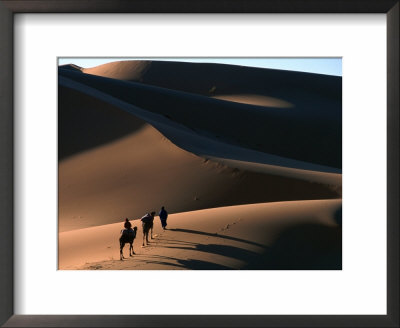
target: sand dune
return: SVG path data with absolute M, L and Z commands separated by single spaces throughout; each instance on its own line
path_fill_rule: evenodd
M 82 72 L 93 75 L 128 81 L 138 82 L 149 85 L 208 96 L 213 96 L 235 94 L 256 94 L 284 99 L 290 102 L 300 105 L 313 103 L 313 99 L 307 98 L 311 94 L 317 94 L 321 97 L 330 98 L 333 102 L 338 102 L 340 108 L 341 82 L 341 77 L 289 71 L 220 64 L 153 61 L 132 60 L 134 61 L 118 61 L 90 68 L 83 68 Z M 333 109 L 332 104 L 327 104 Z
M 146 72 L 150 69 L 152 62 L 150 61 L 118 61 L 90 68 L 83 68 L 82 72 L 89 74 L 122 80 L 143 81 L 144 76 Z
M 230 71 L 226 68 L 221 72 L 215 65 L 175 63 L 150 62 L 150 66 L 139 82 L 125 81 L 60 69 L 60 84 L 66 84 L 68 80 L 72 88 L 73 81 L 79 84 L 76 88 L 88 87 L 103 95 L 104 99 L 117 99 L 122 108 L 137 113 L 139 109 L 154 117 L 162 116 L 171 122 L 158 122 L 167 125 L 172 122 L 185 126 L 202 136 L 211 136 L 225 143 L 295 160 L 341 169 L 341 80 L 333 77 L 302 73 L 234 67 Z M 293 104 L 294 108 L 263 107 L 219 100 L 205 95 L 199 83 L 210 80 L 209 75 L 219 77 L 223 95 L 249 94 L 276 98 Z M 193 81 L 189 80 L 185 68 L 189 70 Z M 219 96 L 214 91 L 210 96 Z M 114 63 L 114 69 L 119 63 Z M 151 124 L 157 123 L 146 120 Z M 316 136 L 319 142 L 315 143 Z M 239 88 L 245 89 L 238 92 Z M 235 76 L 240 79 L 234 80 Z
M 103 102 L 112 104 L 114 107 L 122 109 L 143 120 L 151 124 L 170 140 L 178 146 L 188 151 L 203 157 L 219 157 L 229 159 L 254 162 L 300 169 L 333 173 L 341 173 L 340 169 L 326 166 L 315 163 L 284 157 L 250 149 L 241 144 L 234 144 L 227 142 L 225 138 L 206 131 L 201 131 L 172 120 L 170 116 L 151 112 L 125 102 L 83 84 L 75 82 L 60 76 L 60 84 L 68 88 L 72 88 L 91 96 L 93 98 L 102 100 Z M 292 151 L 297 151 L 299 145 L 293 143 L 290 147 Z M 239 133 L 236 138 L 240 141 L 241 136 Z M 87 129 L 84 125 L 81 126 L 83 131 Z M 316 182 L 321 175 L 316 175 Z M 252 141 L 257 144 L 257 138 Z M 239 120 L 234 124 L 240 124 Z M 207 119 L 203 116 L 203 121 Z M 222 133 L 222 129 L 217 133 Z M 102 133 L 101 130 L 96 133 Z M 309 173 L 306 177 L 310 177 Z M 228 103 L 224 101 L 221 103 Z
M 122 223 L 118 223 L 66 232 L 59 234 L 59 269 L 66 269 L 238 269 L 252 269 L 256 268 L 273 269 L 341 269 L 341 230 L 338 214 L 341 208 L 341 200 L 316 200 L 312 201 L 278 202 L 274 203 L 236 206 L 173 214 L 168 219 L 168 230 L 162 231 L 158 219 L 155 220 L 154 238 L 149 246 L 142 248 L 141 228 L 139 222 L 132 222 L 138 226 L 138 236 L 134 243 L 134 251 L 138 254 L 129 259 L 127 245 L 125 249 L 126 260 L 120 261 L 118 240 Z M 299 248 L 306 251 L 300 254 L 295 250 Z
M 70 70 L 79 71 L 83 71 L 83 68 L 79 67 L 78 65 L 72 64 L 68 64 L 64 65 L 60 65 L 59 68 Z
M 260 95 L 248 94 L 237 94 L 233 95 L 223 95 L 213 96 L 212 98 L 228 101 L 264 107 L 287 108 L 295 107 L 294 105 L 288 102 L 281 99 L 270 97 Z
M 59 269 L 341 269 L 341 264 L 341 117 L 341 78 L 312 74 L 224 65 L 142 61 L 126 61 L 112 63 L 88 69 L 67 65 L 59 68 Z M 137 219 L 147 212 L 159 209 L 163 204 L 169 212 L 169 230 L 161 231 L 158 220 L 155 229 L 156 238 L 149 247 L 140 248 L 141 236 L 135 241 L 136 256 L 125 261 L 119 261 L 118 239 L 124 218 Z
M 143 128 L 121 139 L 71 157 L 60 162 L 59 167 L 59 231 L 64 231 L 117 222 L 124 217 L 137 218 L 152 210 L 159 210 L 159 206 L 166 205 L 171 213 L 222 206 L 285 200 L 338 198 L 337 189 L 324 185 L 250 170 L 240 169 L 196 156 L 177 147 L 164 137 L 156 129 L 146 124 Z
M 143 127 L 146 122 L 115 106 L 77 90 L 59 86 L 58 97 L 59 102 L 58 107 L 58 137 L 59 143 L 58 152 L 58 156 L 60 160 L 76 154 L 119 139 Z
M 274 175 L 296 179 L 299 179 L 311 182 L 316 182 L 316 181 L 320 184 L 324 184 L 337 191 L 339 196 L 341 195 L 342 175 L 337 173 L 328 173 L 316 171 L 304 170 L 282 166 L 283 165 L 272 165 L 260 163 L 249 161 L 233 160 L 229 159 L 221 158 L 210 157 L 210 160 L 217 162 L 232 168 L 253 172 L 261 173 L 263 174 Z

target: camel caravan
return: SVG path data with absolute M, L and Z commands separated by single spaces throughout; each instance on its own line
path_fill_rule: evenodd
M 126 243 L 130 245 L 129 250 L 129 256 L 136 254 L 133 249 L 133 243 L 136 237 L 137 233 L 137 226 L 133 227 L 128 218 L 126 218 L 124 224 L 124 228 L 121 232 L 121 235 L 119 239 L 120 247 L 120 260 L 124 259 L 123 253 L 123 249 Z M 149 245 L 149 241 L 148 237 L 150 232 L 150 239 L 153 239 L 153 233 L 154 217 L 156 213 L 154 212 L 148 213 L 141 218 L 142 225 L 143 237 L 142 247 L 145 247 L 145 240 L 147 245 Z M 166 224 L 168 214 L 163 206 L 159 214 L 161 224 L 163 229 L 166 230 L 167 222 Z

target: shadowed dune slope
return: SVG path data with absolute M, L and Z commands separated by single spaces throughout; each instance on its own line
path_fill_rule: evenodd
M 70 88 L 59 86 L 58 93 L 58 156 L 59 160 L 75 154 L 104 144 L 118 139 L 143 127 L 145 122 L 134 116 L 108 103 L 86 94 Z
M 194 64 L 184 65 L 185 69 L 178 70 L 182 63 L 173 63 L 167 67 L 162 63 L 151 62 L 149 67 L 140 62 L 144 66 L 137 69 L 139 78 L 135 77 L 138 82 L 130 82 L 86 74 L 60 68 L 59 73 L 64 79 L 93 89 L 117 100 L 153 114 L 158 114 L 171 121 L 191 129 L 197 135 L 211 137 L 225 143 L 295 160 L 341 169 L 341 79 L 321 75 L 271 70 L 231 67 L 233 73 L 223 65 L 224 70 L 215 67 L 212 74 L 220 76 L 221 82 L 228 83 L 226 89 L 222 88 L 221 94 L 225 97 L 234 93 L 255 94 L 279 101 L 293 104 L 293 107 L 264 107 L 216 99 L 216 89 L 206 96 L 204 92 L 194 86 L 189 88 L 192 84 L 182 76 L 190 73 L 193 80 L 198 81 L 209 78 L 207 74 L 211 70 L 205 63 L 198 66 Z M 146 83 L 146 76 L 152 76 L 154 84 Z M 165 78 L 165 83 L 155 83 L 157 73 L 158 79 Z M 256 80 L 247 84 L 243 82 L 252 79 Z M 186 89 L 176 84 L 188 85 Z M 238 80 L 237 85 L 232 83 Z M 174 141 L 172 137 L 166 136 Z M 253 86 L 253 90 L 248 89 Z M 236 78 L 232 74 L 236 74 Z
M 59 68 L 64 69 L 76 71 L 83 71 L 83 68 L 77 65 L 73 64 L 67 64 L 65 65 L 60 65 Z

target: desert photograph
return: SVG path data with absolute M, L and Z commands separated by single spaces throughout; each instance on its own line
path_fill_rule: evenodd
M 342 270 L 342 91 L 341 58 L 276 59 L 247 59 L 158 58 L 154 59 L 108 58 L 59 58 L 58 67 L 58 270 Z M 333 63 L 337 70 L 327 70 Z

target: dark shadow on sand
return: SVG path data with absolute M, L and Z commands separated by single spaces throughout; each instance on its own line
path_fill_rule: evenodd
M 219 255 L 228 257 L 247 262 L 251 259 L 257 259 L 261 254 L 254 252 L 241 248 L 228 245 L 208 244 L 198 244 L 193 247 L 165 246 L 165 248 L 176 249 L 187 250 L 191 250 L 204 252 L 216 255 Z
M 189 259 L 187 260 L 178 260 L 179 263 L 184 267 L 189 269 L 198 270 L 227 270 L 231 269 L 231 268 L 218 264 L 211 262 L 203 261 L 201 260 Z
M 233 258 L 248 263 L 240 269 L 249 270 L 342 270 L 342 230 L 340 225 L 336 226 L 329 226 L 318 224 L 302 224 L 284 231 L 269 247 L 253 242 L 233 237 L 193 230 L 183 229 L 170 229 L 174 231 L 204 235 L 242 242 L 262 247 L 264 250 L 261 254 L 238 247 L 228 245 L 206 244 L 184 245 L 186 244 L 175 245 L 181 241 L 175 240 L 170 241 L 176 244 L 173 246 L 165 245 L 163 247 L 187 250 L 195 250 Z M 215 266 L 208 268 L 206 264 L 196 265 L 192 263 L 190 268 L 199 269 L 217 269 Z M 341 212 L 339 210 L 335 217 L 335 221 L 340 224 Z
M 342 226 L 342 207 L 339 208 L 341 209 L 338 209 L 334 215 L 334 219 L 336 223 L 340 226 Z
M 138 260 L 146 264 L 157 264 L 161 265 L 170 266 L 178 269 L 201 270 L 230 270 L 231 268 L 218 264 L 211 262 L 201 260 L 191 259 L 181 259 L 170 257 L 160 256 L 155 255 L 147 257 L 151 257 L 154 259 L 142 259 Z M 169 262 L 166 260 L 175 261 L 179 264 Z
M 273 270 L 342 270 L 342 231 L 341 227 L 332 227 L 315 224 L 304 224 L 290 229 L 284 232 L 271 246 L 260 258 L 252 259 L 243 269 L 252 270 L 256 269 Z
M 58 93 L 58 158 L 61 160 L 78 153 L 116 140 L 142 128 L 145 124 L 145 122 L 120 109 L 117 107 L 78 91 L 65 87 L 59 86 Z
M 195 230 L 185 229 L 181 229 L 178 228 L 174 229 L 170 229 L 168 230 L 174 231 L 188 233 L 203 235 L 207 236 L 214 237 L 231 240 L 245 243 L 253 245 L 264 248 L 265 246 L 261 244 L 247 240 L 239 238 L 229 236 L 216 233 L 211 233 Z

